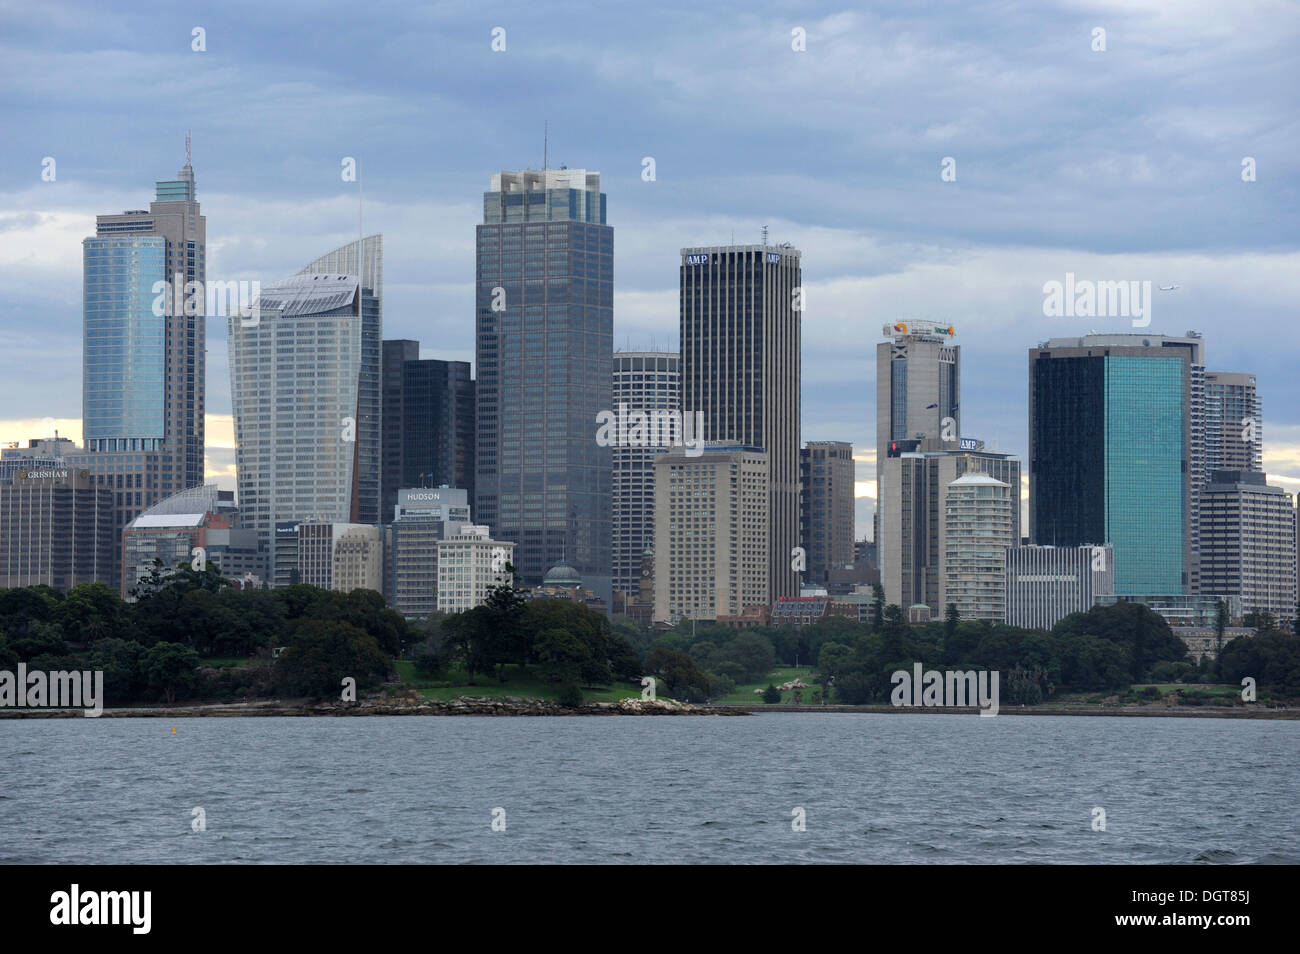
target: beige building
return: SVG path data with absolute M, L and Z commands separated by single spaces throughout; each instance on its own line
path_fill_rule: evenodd
M 655 528 L 654 565 L 655 621 L 673 623 L 681 619 L 715 620 L 724 617 L 738 617 L 750 606 L 766 607 L 769 602 L 769 527 L 768 455 L 754 447 L 711 441 L 694 457 L 684 448 L 674 448 L 655 460 Z
M 483 604 L 489 588 L 511 580 L 505 566 L 513 563 L 515 543 L 491 540 L 488 527 L 466 523 L 460 528 L 460 532 L 438 542 L 437 569 L 437 609 L 442 612 L 451 613 L 461 612 Z
M 361 588 L 383 592 L 383 540 L 380 528 L 365 524 L 304 522 L 299 527 L 298 550 L 298 567 L 302 583 L 343 592 Z

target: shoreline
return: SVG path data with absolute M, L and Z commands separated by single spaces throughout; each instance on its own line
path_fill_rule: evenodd
M 199 718 L 298 717 L 435 716 L 481 715 L 510 717 L 533 716 L 742 716 L 776 712 L 915 715 L 928 714 L 979 715 L 976 707 L 896 707 L 889 705 L 809 705 L 746 703 L 693 704 L 664 700 L 654 702 L 631 698 L 614 702 L 596 702 L 569 709 L 545 700 L 463 697 L 448 701 L 427 701 L 416 704 L 287 702 L 276 700 L 248 703 L 214 703 L 191 706 L 142 707 L 106 709 L 97 718 Z M 998 709 L 998 716 L 1072 716 L 1300 720 L 1300 707 L 1219 707 L 1081 706 L 1068 707 L 1010 707 Z M 15 708 L 0 708 L 0 719 L 87 718 L 83 709 Z

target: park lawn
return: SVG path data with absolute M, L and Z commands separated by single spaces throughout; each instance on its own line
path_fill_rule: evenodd
M 203 667 L 222 668 L 236 668 L 248 666 L 253 661 L 253 657 L 201 657 L 199 665 Z
M 785 666 L 774 669 L 766 678 L 756 682 L 738 685 L 730 695 L 712 701 L 729 704 L 763 704 L 762 696 L 753 690 L 764 689 L 770 684 L 780 685 L 798 678 L 813 688 L 803 691 L 803 705 L 811 704 L 811 691 L 820 691 L 820 687 L 813 682 L 815 668 L 808 666 Z M 787 690 L 782 693 L 782 704 L 794 704 L 794 690 Z
M 554 700 L 558 694 L 558 688 L 532 672 L 513 665 L 506 668 L 506 683 L 499 683 L 494 673 L 476 673 L 477 685 L 469 685 L 463 669 L 454 668 L 444 678 L 437 680 L 423 680 L 415 674 L 413 660 L 397 660 L 395 667 L 404 686 L 417 689 L 424 698 L 436 701 L 446 701 L 461 697 L 498 698 L 513 697 L 529 699 Z M 640 697 L 640 688 L 629 684 L 600 687 L 582 687 L 585 702 L 603 702 Z

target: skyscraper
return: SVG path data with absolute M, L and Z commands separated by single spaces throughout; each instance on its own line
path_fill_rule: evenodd
M 268 567 L 275 567 L 276 523 L 379 523 L 379 343 L 381 334 L 378 296 L 355 275 L 306 271 L 262 289 L 259 319 L 253 324 L 235 315 L 228 318 L 232 405 L 234 413 L 238 494 L 243 526 L 255 529 L 267 550 Z M 377 274 L 375 264 L 362 260 L 362 273 Z M 370 254 L 380 254 L 378 241 L 369 243 Z
M 642 566 L 647 550 L 653 547 L 654 529 L 654 464 L 656 456 L 664 451 L 663 447 L 629 446 L 621 441 L 612 448 L 612 541 L 613 589 L 622 592 L 630 599 L 637 599 L 642 577 Z M 630 410 L 649 413 L 655 410 L 681 411 L 680 354 L 664 352 L 619 352 L 614 355 L 613 392 L 613 411 L 624 405 Z
M 768 599 L 798 595 L 798 575 L 792 567 L 792 550 L 799 545 L 799 476 L 802 277 L 800 252 L 787 244 L 687 248 L 680 251 L 680 325 L 683 417 L 702 412 L 706 439 L 762 448 L 766 453 L 769 470 Z M 656 569 L 656 586 L 662 582 Z
M 420 359 L 418 342 L 406 340 L 383 341 L 383 484 L 382 517 L 385 522 L 391 520 L 399 488 L 448 486 L 463 489 L 473 499 L 475 387 L 469 362 Z
M 818 441 L 809 443 L 800 451 L 801 491 L 801 545 L 805 548 L 807 557 L 806 581 L 825 582 L 829 569 L 854 563 L 854 536 L 855 524 L 854 503 L 855 469 L 852 445 L 846 442 Z
M 382 411 L 381 404 L 381 368 L 383 281 L 383 234 L 373 234 L 335 249 L 309 264 L 299 272 L 299 276 L 344 274 L 357 276 L 362 292 L 361 350 L 356 415 L 356 494 L 354 521 L 374 525 L 387 518 L 380 509 Z
M 1199 336 L 1174 337 L 1154 335 L 1110 334 L 1051 340 L 1030 351 L 1030 537 L 1035 544 L 1065 547 L 1109 543 L 1114 546 L 1116 596 L 1190 594 L 1194 585 L 1198 518 L 1196 508 L 1204 463 L 1204 348 Z
M 186 163 L 176 179 L 159 181 L 151 208 L 96 217 L 96 236 L 83 240 L 83 439 L 86 453 L 68 456 L 71 465 L 89 470 L 94 480 L 114 490 L 114 519 L 119 531 L 144 509 L 168 495 L 204 482 L 206 221 L 200 211 L 187 143 Z
M 951 343 L 955 328 L 926 321 L 901 321 L 884 327 L 881 333 L 891 339 L 877 344 L 876 383 L 876 431 L 877 529 L 881 523 L 880 482 L 891 442 L 942 438 L 961 434 L 960 400 L 961 348 Z M 953 418 L 950 435 L 945 435 L 943 420 Z
M 613 228 L 606 223 L 606 197 L 600 190 L 599 173 L 576 169 L 495 173 L 484 197 L 484 221 L 477 228 L 475 521 L 490 526 L 494 538 L 516 542 L 513 560 L 522 583 L 539 584 L 548 568 L 563 561 L 573 566 L 588 585 L 606 600 L 610 599 L 610 510 L 611 452 L 595 442 L 597 413 L 611 409 L 613 330 Z
M 1205 458 L 1203 470 L 1206 482 L 1210 482 L 1215 471 L 1262 471 L 1262 410 L 1254 374 L 1207 372 L 1205 376 Z

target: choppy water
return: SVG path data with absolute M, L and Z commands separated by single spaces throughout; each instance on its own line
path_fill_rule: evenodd
M 9 863 L 839 862 L 1300 863 L 1300 723 L 1252 720 L 777 713 L 747 717 L 433 717 L 0 720 L 0 861 Z M 207 831 L 192 832 L 193 808 L 204 808 Z M 1106 831 L 1093 831 L 1093 807 L 1106 810 Z M 794 808 L 805 809 L 806 831 L 792 831 Z M 505 809 L 506 831 L 491 830 L 495 808 Z

